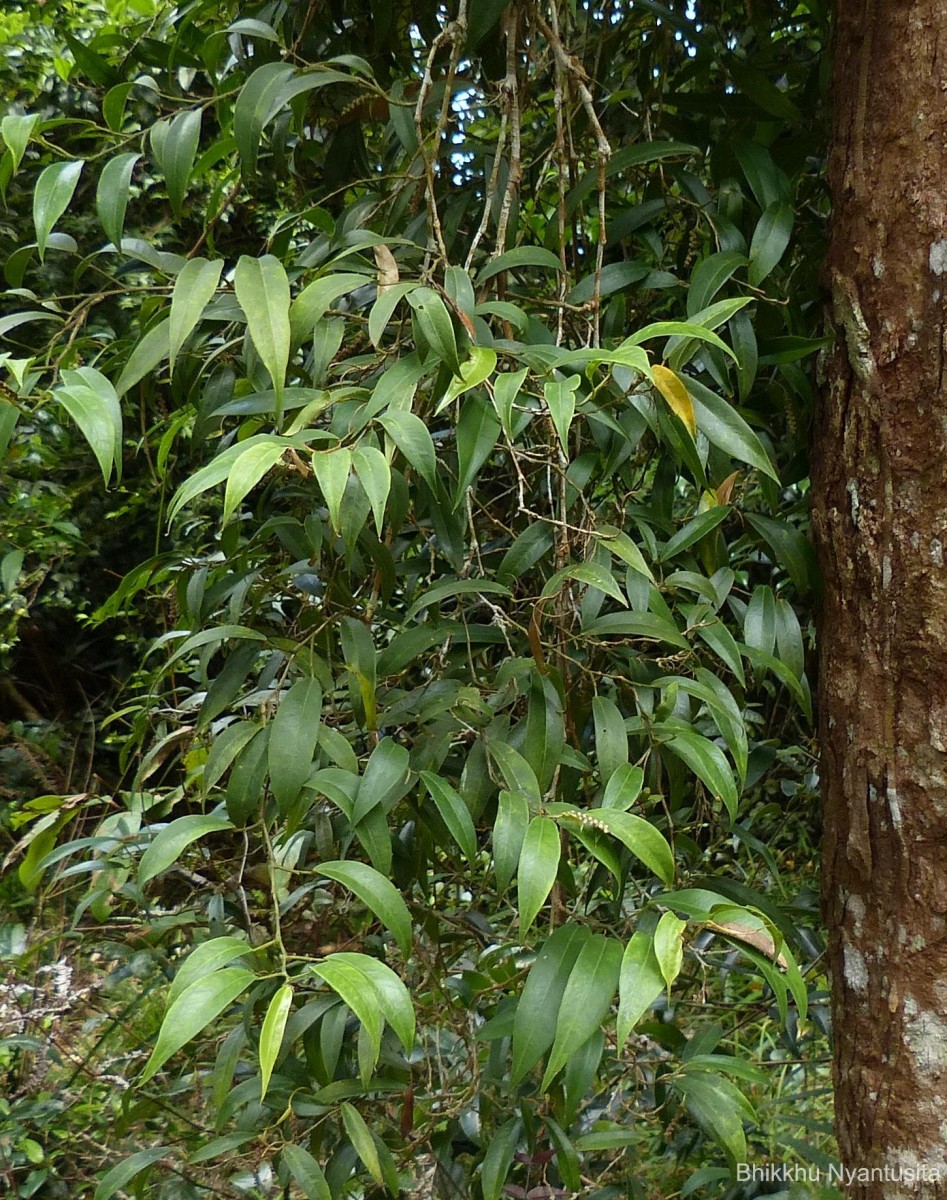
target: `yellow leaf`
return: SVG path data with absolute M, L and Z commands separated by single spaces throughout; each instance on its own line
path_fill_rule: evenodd
M 684 383 L 674 371 L 661 365 L 656 365 L 652 367 L 653 382 L 672 410 L 685 425 L 693 437 L 696 438 L 697 426 L 693 405 Z

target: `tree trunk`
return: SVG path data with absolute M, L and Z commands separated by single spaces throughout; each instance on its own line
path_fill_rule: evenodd
M 854 1198 L 947 1197 L 947 517 L 947 407 L 944 388 L 947 273 L 947 2 L 943 0 L 838 0 L 834 81 L 834 128 L 829 170 L 833 209 L 827 276 L 838 343 L 828 358 L 815 442 L 813 523 L 826 589 L 821 621 L 820 718 L 823 759 L 825 895 L 833 986 L 837 1132 L 844 1166 L 871 1173 L 848 1188 Z

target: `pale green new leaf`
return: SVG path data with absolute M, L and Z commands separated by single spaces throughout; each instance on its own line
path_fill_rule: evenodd
M 654 933 L 653 942 L 654 954 L 666 986 L 670 988 L 679 974 L 683 963 L 683 934 L 687 923 L 670 910 L 662 914 Z
M 261 1102 L 265 1097 L 282 1042 L 293 999 L 293 990 L 290 984 L 283 984 L 272 998 L 267 1010 L 260 1033 L 259 1052 L 261 1079 Z
M 569 432 L 575 412 L 576 398 L 575 394 L 580 382 L 580 377 L 575 374 L 563 381 L 549 381 L 544 386 L 544 397 L 563 452 L 568 456 L 569 446 Z
M 375 958 L 362 954 L 339 951 L 332 956 L 334 962 L 346 962 L 368 978 L 376 990 L 384 1017 L 401 1043 L 406 1053 L 410 1053 L 413 1047 L 415 1035 L 415 1012 L 408 989 L 396 973 L 384 963 Z
M 204 942 L 195 947 L 177 970 L 168 991 L 167 1004 L 169 1008 L 184 991 L 199 979 L 208 975 L 225 966 L 236 958 L 252 953 L 252 948 L 243 938 L 225 935 Z
M 27 146 L 32 136 L 33 130 L 40 117 L 36 114 L 7 114 L 0 122 L 0 135 L 11 155 L 12 163 L 12 174 L 17 171 L 23 158 Z

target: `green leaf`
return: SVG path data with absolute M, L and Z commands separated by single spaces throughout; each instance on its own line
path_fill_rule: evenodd
M 606 524 L 598 527 L 595 531 L 595 536 L 608 549 L 610 553 L 647 579 L 653 582 L 653 575 L 651 570 L 638 547 L 627 534 L 610 525 Z
M 718 656 L 730 669 L 737 678 L 741 685 L 745 685 L 745 675 L 738 646 L 731 633 L 719 619 L 715 619 L 708 624 L 700 623 L 696 630 L 698 635 Z
M 647 820 L 616 808 L 605 807 L 594 810 L 595 822 L 623 844 L 643 863 L 668 885 L 674 880 L 674 862 L 672 850 L 663 835 Z
M 169 1008 L 183 992 L 199 979 L 211 974 L 235 959 L 252 953 L 253 949 L 244 939 L 225 935 L 201 943 L 192 950 L 178 969 L 168 991 L 167 1004 Z
M 744 639 L 747 645 L 772 656 L 775 646 L 776 638 L 776 601 L 772 589 L 763 585 L 757 585 L 754 589 L 744 617 Z
M 476 279 L 478 287 L 501 272 L 528 267 L 538 267 L 561 272 L 564 268 L 559 258 L 549 250 L 534 246 L 519 246 L 492 259 L 478 271 Z
M 650 267 L 641 263 L 630 261 L 606 264 L 600 272 L 600 286 L 599 295 L 604 296 L 621 290 L 645 278 L 651 271 Z M 566 296 L 568 304 L 581 305 L 591 301 L 595 294 L 596 273 L 584 277 Z
M 736 818 L 738 796 L 732 772 L 723 751 L 716 744 L 694 731 L 682 729 L 663 743 L 695 773 L 709 789 L 712 795 L 722 800 L 732 821 Z
M 804 533 L 784 520 L 779 520 L 756 513 L 747 512 L 744 517 L 770 548 L 781 566 L 786 570 L 796 588 L 804 594 L 819 585 L 819 574 L 812 545 Z
M 310 965 L 309 969 L 328 984 L 351 1010 L 361 1023 L 373 1049 L 375 1061 L 379 1053 L 383 1026 L 383 1010 L 382 1001 L 377 989 L 360 964 L 351 962 L 353 955 L 347 953 L 343 959 L 336 953 L 321 962 Z M 367 1082 L 364 1075 L 370 1076 L 374 1062 L 369 1061 L 364 1068 L 363 1082 Z
M 752 286 L 758 287 L 780 261 L 789 243 L 793 224 L 793 211 L 787 203 L 775 202 L 765 209 L 755 229 L 750 249 L 749 281 Z
M 195 258 L 188 261 L 177 276 L 172 295 L 169 331 L 169 366 L 172 373 L 176 357 L 187 338 L 199 322 L 207 305 L 215 294 L 223 265 L 222 259 L 208 261 L 202 258 Z
M 160 1029 L 156 1045 L 144 1069 L 140 1082 L 147 1082 L 171 1056 L 184 1046 L 227 1008 L 256 978 L 253 972 L 245 969 L 227 967 L 199 979 L 182 992 L 168 1009 Z
M 382 535 L 386 506 L 391 486 L 391 472 L 387 459 L 376 447 L 359 445 L 352 453 L 352 463 L 357 477 L 369 500 L 379 537 Z
M 564 453 L 568 456 L 569 448 L 569 432 L 575 412 L 576 398 L 575 394 L 580 382 L 579 375 L 573 375 L 563 381 L 549 381 L 544 386 L 544 398 Z
M 601 779 L 605 784 L 614 773 L 628 762 L 628 738 L 622 714 L 613 701 L 606 697 L 596 695 L 592 702 L 592 711 L 594 726 L 596 755 Z
M 131 178 L 134 168 L 140 156 L 135 153 L 126 153 L 109 160 L 102 170 L 97 187 L 96 205 L 98 218 L 107 236 L 116 248 L 120 248 L 122 239 Z
M 121 396 L 152 371 L 169 356 L 170 348 L 169 334 L 170 328 L 170 319 L 166 316 L 149 329 L 136 345 L 126 362 L 114 390 Z M 240 447 L 230 447 L 237 453 Z
M 189 184 L 200 139 L 202 116 L 202 109 L 180 111 L 174 118 L 158 121 L 151 129 L 150 144 L 157 163 L 164 175 L 169 199 L 175 215 L 181 215 L 184 200 Z
M 33 195 L 33 218 L 40 261 L 44 260 L 45 250 L 51 231 L 70 203 L 85 163 L 77 160 L 56 163 L 44 168 L 37 181 Z
M 280 1050 L 293 999 L 293 988 L 288 984 L 284 984 L 273 996 L 267 1010 L 260 1033 L 259 1054 L 261 1078 L 261 1102 L 265 1098 L 276 1060 Z
M 617 1041 L 619 1053 L 624 1046 L 631 1031 L 640 1019 L 665 989 L 665 980 L 654 949 L 653 938 L 638 930 L 630 940 L 623 954 L 619 979 L 619 1006 L 617 1022 Z
M 91 366 L 61 372 L 61 384 L 53 390 L 53 395 L 63 406 L 78 426 L 97 458 L 106 486 L 114 465 L 117 483 L 121 478 L 123 428 L 120 402 L 115 390 L 107 378 Z
M 283 1144 L 280 1153 L 281 1159 L 305 1195 L 308 1200 L 332 1200 L 332 1193 L 322 1168 L 307 1150 L 293 1143 Z
M 222 516 L 222 521 L 225 525 L 246 496 L 284 455 L 286 447 L 283 443 L 270 440 L 265 442 L 247 446 L 232 462 L 227 478 Z
M 703 538 L 725 520 L 731 511 L 727 505 L 716 505 L 694 517 L 673 536 L 669 540 L 661 550 L 659 556 L 660 561 L 667 562 Z
M 405 902 L 397 888 L 387 879 L 372 867 L 356 861 L 333 861 L 318 864 L 317 870 L 320 874 L 342 884 L 356 894 L 385 926 L 390 930 L 405 958 L 411 953 L 412 931 L 411 918 Z
M 606 165 L 606 179 L 619 174 L 623 175 L 632 168 L 646 165 L 672 157 L 687 157 L 700 153 L 695 146 L 678 142 L 654 140 L 641 142 L 623 147 L 612 154 Z M 566 198 L 566 216 L 570 218 L 581 202 L 599 186 L 599 168 L 595 167 L 586 171 L 582 177 L 571 189 Z
M 139 866 L 138 881 L 140 887 L 175 863 L 183 852 L 192 842 L 210 833 L 234 828 L 232 822 L 227 817 L 195 814 L 178 818 L 161 829 L 142 856 Z
M 454 500 L 455 509 L 463 503 L 468 488 L 472 486 L 480 470 L 491 454 L 498 440 L 501 427 L 492 407 L 487 405 L 480 397 L 474 396 L 467 399 L 463 405 L 456 429 L 456 438 L 458 457 L 458 480 Z
M 731 404 L 695 380 L 688 378 L 688 388 L 699 428 L 713 445 L 717 446 L 732 457 L 756 467 L 773 480 L 779 482 L 778 474 L 759 438 Z
M 362 954 L 338 951 L 332 956 L 334 962 L 346 962 L 367 977 L 376 990 L 383 1015 L 395 1033 L 407 1054 L 411 1053 L 415 1037 L 415 1015 L 410 995 L 405 985 L 392 969 L 378 959 Z
M 235 272 L 234 283 L 237 299 L 247 318 L 249 333 L 258 354 L 271 377 L 276 395 L 275 423 L 278 430 L 282 425 L 282 406 L 286 372 L 289 360 L 291 336 L 289 316 L 290 298 L 289 284 L 284 267 L 278 258 L 269 254 L 257 259 L 244 255 L 239 259 Z
M 691 277 L 687 299 L 687 312 L 689 317 L 703 310 L 709 305 L 721 288 L 737 270 L 746 265 L 748 261 L 745 255 L 734 251 L 726 251 L 706 256 L 695 268 Z
M 138 1151 L 120 1162 L 110 1169 L 97 1185 L 92 1200 L 108 1200 L 118 1192 L 123 1189 L 148 1167 L 159 1160 L 171 1156 L 171 1147 L 159 1146 Z
M 452 837 L 471 864 L 475 863 L 477 856 L 476 830 L 468 808 L 462 797 L 450 784 L 430 772 L 422 771 L 419 776 L 425 787 L 431 796 L 440 815 Z
M 497 363 L 497 352 L 486 347 L 472 346 L 470 350 L 468 359 L 461 364 L 461 378 L 452 379 L 444 396 L 435 410 L 435 415 L 441 412 L 463 393 L 483 384 L 495 370 Z
M 289 312 L 292 346 L 299 346 L 312 337 L 314 329 L 337 299 L 371 282 L 371 278 L 363 274 L 349 273 L 336 273 L 319 277 L 307 286 L 292 302 Z
M 779 657 L 800 681 L 805 673 L 805 654 L 801 627 L 795 612 L 788 601 L 780 597 L 776 601 L 776 643 Z
M 560 1003 L 554 1042 L 541 1086 L 544 1092 L 566 1063 L 600 1028 L 609 1009 L 618 984 L 622 955 L 621 945 L 617 941 L 594 933 L 582 948 L 571 972 Z
M 347 447 L 341 446 L 329 450 L 312 452 L 313 471 L 318 482 L 327 506 L 332 526 L 337 532 L 341 532 L 341 509 L 353 463 L 352 451 Z
M 746 1160 L 746 1142 L 743 1124 L 745 1099 L 737 1089 L 720 1075 L 713 1075 L 704 1071 L 692 1071 L 671 1079 L 672 1086 L 684 1097 L 686 1108 L 698 1122 L 722 1147 L 734 1163 Z
M 354 617 L 344 617 L 340 623 L 340 637 L 344 661 L 349 672 L 356 683 L 368 727 L 376 728 L 376 691 L 377 671 L 376 654 L 370 628 Z M 403 777 L 406 770 L 407 751 L 385 738 L 374 750 L 365 777 L 367 782 L 384 762 L 390 767 L 393 760 L 395 773 Z M 372 805 L 379 802 L 380 797 L 367 795 L 368 789 L 362 788 L 354 819 L 356 823 Z
M 376 418 L 407 461 L 425 481 L 432 490 L 436 490 L 436 478 L 437 470 L 434 444 L 426 425 L 414 414 L 410 412 L 390 409 Z
M 12 163 L 12 174 L 18 170 L 39 117 L 37 114 L 7 114 L 0 122 L 0 135 L 11 155 Z
M 500 420 L 503 431 L 511 441 L 514 437 L 513 405 L 528 374 L 528 368 L 524 368 L 516 372 L 499 374 L 494 380 L 492 396 L 495 409 Z
M 557 595 L 566 579 L 573 579 L 590 587 L 595 588 L 616 600 L 624 607 L 628 607 L 627 598 L 619 587 L 610 571 L 596 562 L 590 562 L 567 566 L 556 572 L 544 585 L 541 597 Z
M 621 613 L 608 613 L 590 621 L 583 627 L 583 633 L 589 636 L 617 636 L 648 639 L 666 643 L 682 649 L 689 649 L 689 645 L 676 626 L 665 618 L 651 612 Z
M 631 765 L 626 762 L 618 766 L 609 778 L 602 801 L 602 808 L 626 812 L 639 796 L 644 780 L 644 770 L 640 767 Z M 626 748 L 628 738 L 622 727 Z
M 520 1136 L 522 1126 L 518 1118 L 511 1118 L 494 1133 L 484 1155 L 481 1173 L 481 1189 L 483 1200 L 501 1200 L 506 1180 Z
M 488 743 L 488 750 L 499 767 L 508 788 L 513 791 L 519 791 L 536 807 L 541 803 L 542 795 L 535 773 L 525 758 L 511 746 L 504 742 L 492 740 Z
M 516 1009 L 512 1035 L 512 1061 L 510 1087 L 516 1087 L 554 1042 L 562 996 L 580 951 L 592 935 L 584 926 L 570 923 L 557 928 L 545 942 L 530 970 Z
M 386 1183 L 377 1147 L 369 1127 L 355 1108 L 347 1102 L 342 1102 L 341 1109 L 343 1122 L 347 1135 L 359 1158 L 377 1184 L 383 1188 Z
M 407 298 L 414 311 L 422 332 L 434 354 L 449 367 L 455 376 L 462 380 L 462 376 L 452 321 L 447 308 L 440 296 L 432 288 L 420 287 L 409 292 Z
M 669 910 L 662 914 L 654 933 L 653 942 L 654 953 L 662 978 L 669 989 L 679 974 L 683 963 L 683 934 L 687 923 Z
M 517 891 L 520 922 L 520 937 L 525 934 L 548 897 L 556 878 L 561 854 L 560 835 L 558 827 L 551 819 L 537 816 L 531 820 L 524 836 L 520 854 L 517 876 Z
M 264 129 L 277 113 L 297 95 L 337 82 L 351 85 L 353 81 L 351 75 L 321 67 L 299 75 L 290 64 L 283 62 L 271 62 L 258 67 L 246 82 L 235 102 L 233 114 L 233 130 L 244 177 L 248 178 L 256 172 L 259 147 Z
M 522 845 L 529 822 L 529 806 L 527 798 L 522 792 L 501 791 L 499 795 L 497 815 L 494 826 L 492 841 L 494 865 L 498 891 L 501 895 L 506 891 L 519 863 Z
M 511 590 L 504 585 L 488 579 L 470 579 L 468 580 L 447 580 L 432 587 L 411 604 L 403 619 L 405 625 L 426 610 L 431 609 L 448 599 L 461 595 L 492 595 L 511 596 Z
M 268 748 L 268 758 L 271 789 L 280 812 L 285 815 L 291 809 L 310 774 L 319 736 L 323 694 L 321 684 L 314 678 L 307 677 L 296 680 L 283 697 L 271 724 Z

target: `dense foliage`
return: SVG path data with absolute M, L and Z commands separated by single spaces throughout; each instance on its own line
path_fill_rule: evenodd
M 809 364 L 820 343 L 817 280 L 825 207 L 820 171 L 826 6 L 820 3 L 428 3 L 73 2 L 8 5 L 1 72 L 13 102 L 0 124 L 3 264 L 0 552 L 5 791 L 4 959 L 0 1175 L 14 1195 L 242 1195 L 483 1197 L 756 1195 L 734 1183 L 734 1165 L 787 1144 L 818 1165 L 828 1161 L 823 989 L 814 881 L 809 610 L 816 584 L 805 528 Z

